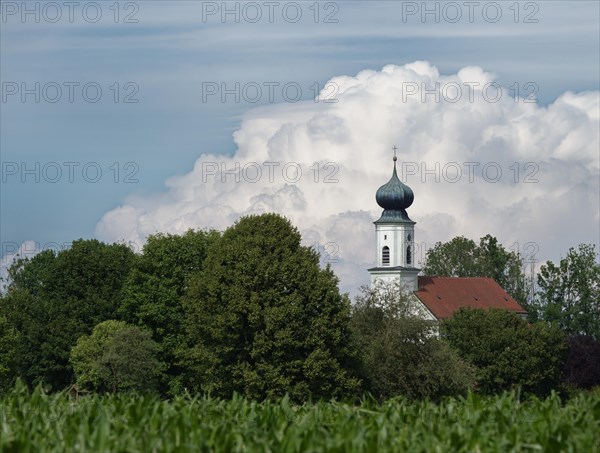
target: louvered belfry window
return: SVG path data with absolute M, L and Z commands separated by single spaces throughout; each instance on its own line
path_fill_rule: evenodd
M 385 266 L 389 266 L 390 262 L 390 251 L 388 246 L 384 246 L 382 250 L 382 264 Z

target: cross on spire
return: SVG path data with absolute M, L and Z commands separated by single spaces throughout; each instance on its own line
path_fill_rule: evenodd
M 397 159 L 396 154 L 397 148 L 394 144 L 393 148 L 392 148 L 394 152 L 393 160 L 395 163 Z

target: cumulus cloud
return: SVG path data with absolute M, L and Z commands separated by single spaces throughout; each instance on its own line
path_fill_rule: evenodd
M 526 98 L 532 87 L 521 87 L 521 97 L 514 98 L 511 88 L 498 85 L 496 76 L 478 67 L 465 67 L 455 74 L 443 75 L 429 62 L 419 61 L 401 66 L 387 65 L 379 71 L 365 69 L 354 76 L 335 76 L 315 101 L 272 105 L 248 110 L 233 138 L 238 148 L 233 156 L 202 153 L 189 173 L 167 179 L 164 194 L 146 197 L 133 196 L 103 216 L 96 228 L 96 235 L 102 240 L 143 242 L 148 235 L 159 231 L 180 233 L 190 228 L 225 228 L 244 215 L 273 211 L 287 216 L 302 231 L 305 243 L 318 247 L 341 279 L 342 290 L 352 292 L 369 279 L 366 271 L 375 261 L 373 222 L 381 212 L 374 199 L 375 190 L 389 179 L 392 171 L 391 146 L 398 146 L 398 172 L 415 193 L 415 200 L 408 213 L 417 223 L 415 232 L 420 254 L 437 241 L 446 241 L 459 234 L 476 239 L 490 232 L 508 247 L 526 254 L 535 248 L 537 260 L 555 259 L 580 242 L 598 242 L 599 215 L 599 92 L 565 93 L 546 107 Z

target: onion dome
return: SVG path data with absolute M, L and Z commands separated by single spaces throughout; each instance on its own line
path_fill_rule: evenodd
M 381 217 L 376 223 L 391 222 L 397 223 L 400 222 L 412 222 L 405 210 L 413 204 L 414 194 L 411 188 L 401 182 L 397 175 L 396 166 L 397 159 L 394 155 L 394 167 L 391 179 L 377 190 L 376 195 L 376 201 L 384 210 Z

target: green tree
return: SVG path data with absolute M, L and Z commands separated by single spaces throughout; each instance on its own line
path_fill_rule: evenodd
M 124 320 L 132 324 L 145 327 L 153 331 L 153 338 L 160 346 L 160 359 L 168 365 L 163 381 L 162 390 L 175 394 L 180 392 L 182 367 L 177 361 L 177 351 L 185 345 L 184 311 L 181 298 L 185 293 L 192 275 L 201 271 L 208 249 L 219 237 L 219 233 L 215 231 L 196 231 L 190 230 L 183 235 L 157 234 L 149 237 L 123 288 L 120 314 Z
M 523 259 L 519 254 L 505 249 L 496 238 L 488 234 L 480 239 L 479 246 L 473 240 L 460 236 L 456 237 L 449 242 L 445 243 L 437 242 L 435 246 L 427 251 L 426 258 L 423 268 L 424 275 L 455 277 L 491 277 L 516 300 L 527 309 L 527 299 L 526 278 L 524 272 Z
M 574 335 L 569 338 L 569 348 L 563 371 L 564 379 L 566 385 L 572 387 L 583 389 L 590 389 L 600 385 L 600 341 L 589 335 Z
M 398 282 L 381 284 L 374 288 L 363 287 L 353 306 L 351 327 L 361 355 L 363 371 L 369 386 L 369 390 L 379 398 L 387 398 L 402 395 L 412 399 L 423 398 L 437 399 L 445 395 L 454 395 L 464 393 L 475 385 L 475 370 L 458 356 L 445 341 L 439 339 L 437 335 L 437 323 L 424 320 L 410 294 L 405 291 Z
M 17 258 L 8 269 L 8 289 L 11 290 L 17 289 L 26 290 L 33 296 L 37 296 L 41 294 L 44 288 L 44 283 L 49 280 L 49 275 L 56 259 L 56 254 L 53 250 L 49 249 L 40 252 L 32 258 Z
M 90 336 L 85 335 L 79 338 L 71 353 L 70 359 L 76 374 L 76 381 L 79 387 L 101 392 L 136 391 L 146 392 L 154 390 L 158 381 L 161 364 L 156 357 L 157 345 L 151 338 L 151 333 L 135 326 L 131 326 L 122 321 L 108 320 L 95 326 Z
M 318 254 L 309 247 L 301 246 L 300 234 L 287 219 L 273 213 L 242 218 L 226 231 L 208 252 L 203 272 L 192 279 L 185 302 L 190 346 L 187 357 L 190 367 L 189 383 L 193 388 L 226 397 L 236 391 L 254 399 L 276 398 L 288 393 L 294 400 L 339 397 L 357 392 L 360 381 L 353 376 L 353 355 L 350 347 L 349 322 L 350 303 L 347 297 L 340 295 L 336 277 L 330 269 L 320 269 Z
M 31 385 L 37 377 L 43 374 L 45 370 L 45 362 L 42 358 L 41 348 L 44 347 L 44 333 L 47 327 L 48 317 L 45 313 L 46 305 L 40 297 L 44 290 L 44 285 L 49 279 L 49 274 L 56 258 L 55 251 L 47 250 L 41 252 L 32 258 L 17 258 L 9 268 L 5 287 L 6 293 L 0 296 L 0 316 L 3 320 L 2 325 L 4 340 L 7 344 L 0 348 L 4 369 L 3 384 L 10 385 L 18 376 Z
M 578 249 L 570 248 L 566 257 L 561 259 L 558 265 L 549 260 L 541 267 L 538 276 L 538 293 L 535 307 L 540 318 L 549 322 L 556 322 L 566 332 L 572 335 L 579 334 L 590 335 L 600 340 L 600 265 L 597 260 L 597 255 L 594 244 L 580 244 Z
M 19 340 L 19 333 L 14 327 L 9 324 L 5 316 L 0 314 L 0 395 L 12 387 L 17 375 L 17 347 Z M 2 304 L 2 296 L 0 296 L 0 304 Z
M 545 395 L 558 386 L 567 347 L 566 337 L 559 329 L 539 323 L 531 324 L 512 312 L 500 309 L 484 310 L 480 309 L 462 308 L 449 319 L 444 321 L 441 326 L 443 335 L 459 355 L 477 368 L 478 387 L 482 392 L 492 394 L 520 386 L 526 391 L 541 395 Z
M 90 333 L 93 327 L 101 321 L 116 318 L 119 305 L 121 288 L 130 270 L 134 257 L 132 250 L 121 244 L 108 245 L 95 240 L 77 240 L 69 249 L 59 252 L 45 251 L 30 259 L 17 260 L 9 270 L 10 281 L 7 292 L 0 307 L 10 326 L 14 327 L 19 334 L 17 349 L 18 362 L 17 367 L 19 376 L 29 385 L 42 382 L 54 389 L 65 388 L 72 380 L 72 369 L 69 363 L 70 350 L 81 335 Z
M 422 270 L 425 275 L 437 276 L 460 277 L 481 276 L 482 270 L 479 264 L 479 254 L 477 244 L 472 240 L 459 236 L 446 243 L 437 242 L 434 247 L 427 250 L 426 257 Z

